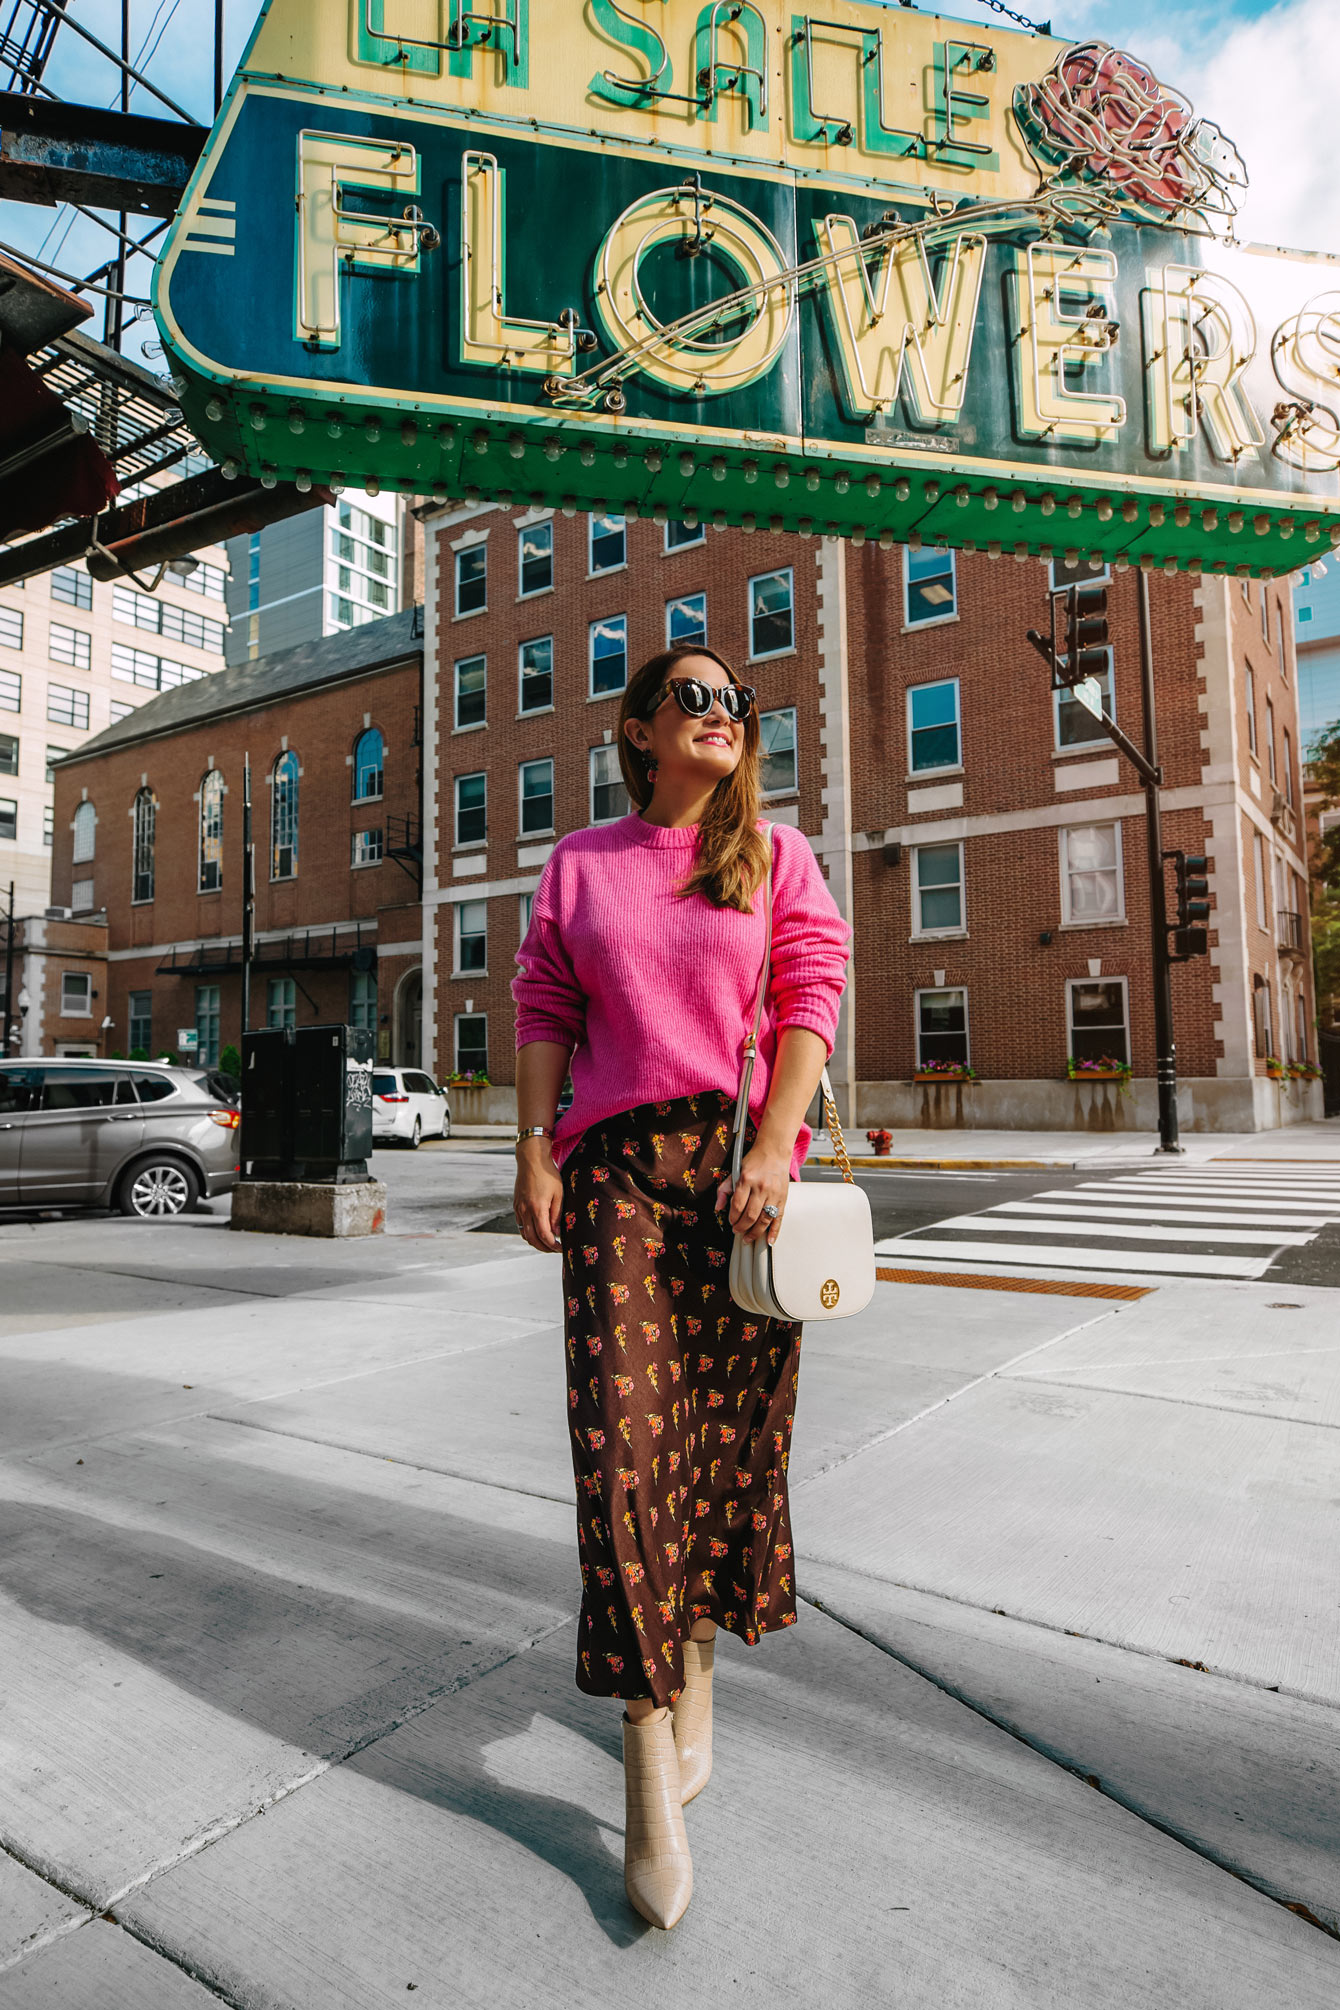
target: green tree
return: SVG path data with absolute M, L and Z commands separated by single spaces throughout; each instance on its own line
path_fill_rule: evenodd
M 1309 787 L 1320 789 L 1322 798 L 1320 808 L 1323 812 L 1340 808 L 1340 722 L 1335 722 L 1312 745 L 1307 762 Z M 1321 834 L 1313 861 L 1315 878 L 1329 891 L 1340 893 L 1340 823 Z
M 222 1049 L 218 1064 L 220 1071 L 239 1080 L 242 1072 L 241 1054 L 235 1045 L 229 1044 Z

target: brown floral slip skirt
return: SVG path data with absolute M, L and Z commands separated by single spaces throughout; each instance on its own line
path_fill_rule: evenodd
M 733 1096 L 711 1090 L 669 1102 L 646 1104 L 591 1126 L 563 1165 L 564 1205 L 562 1232 L 568 1389 L 584 1593 L 579 1624 L 577 1685 L 590 1693 L 668 1703 L 683 1687 L 682 1644 L 696 1618 L 709 1618 L 752 1645 L 765 1631 L 792 1624 L 796 1615 L 787 1480 L 801 1337 L 800 1325 L 747 1315 L 730 1297 L 727 1280 L 732 1237 L 727 1214 L 715 1212 L 717 1185 L 728 1169 Z

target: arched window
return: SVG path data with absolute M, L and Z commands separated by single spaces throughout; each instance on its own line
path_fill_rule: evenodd
M 133 807 L 133 900 L 137 902 L 151 901 L 154 897 L 156 800 L 151 790 L 146 785 L 136 794 Z
M 299 784 L 299 764 L 296 754 L 290 750 L 279 755 L 272 772 L 271 820 L 272 834 L 271 877 L 276 881 L 296 876 L 298 854 Z
M 92 861 L 95 855 L 96 810 L 93 803 L 86 800 L 78 804 L 73 821 L 73 839 L 72 862 L 78 864 Z
M 198 888 L 200 892 L 218 891 L 222 885 L 224 787 L 222 775 L 217 769 L 211 769 L 203 778 L 200 790 L 199 859 Z
M 353 800 L 358 801 L 380 798 L 383 792 L 384 752 L 383 735 L 379 729 L 371 728 L 360 735 L 354 750 L 354 777 Z

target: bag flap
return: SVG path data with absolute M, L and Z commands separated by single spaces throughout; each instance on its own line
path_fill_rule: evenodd
M 772 1291 L 777 1302 L 794 1321 L 839 1316 L 862 1309 L 874 1295 L 875 1273 L 872 1217 L 868 1198 L 862 1187 L 844 1182 L 798 1182 L 790 1188 L 781 1232 L 771 1252 Z

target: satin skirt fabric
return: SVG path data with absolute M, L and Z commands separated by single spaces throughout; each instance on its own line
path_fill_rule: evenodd
M 591 1693 L 669 1703 L 683 1686 L 682 1643 L 696 1618 L 709 1618 L 748 1643 L 796 1619 L 787 1480 L 802 1328 L 745 1314 L 730 1298 L 727 1281 L 732 1236 L 726 1213 L 716 1213 L 717 1186 L 726 1171 L 733 1097 L 711 1090 L 670 1102 L 646 1104 L 592 1126 L 564 1163 L 563 1262 L 569 1417 L 577 1491 L 582 1595 L 576 1684 Z

